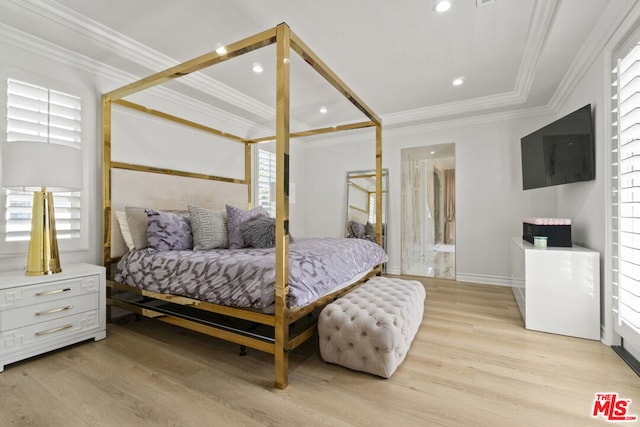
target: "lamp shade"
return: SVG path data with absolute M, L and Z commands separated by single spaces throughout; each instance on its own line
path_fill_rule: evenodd
M 26 191 L 40 191 L 42 187 L 46 187 L 47 191 L 78 191 L 82 189 L 82 155 L 80 149 L 75 148 L 55 143 L 50 143 L 27 141 L 10 141 L 1 144 L 2 167 L 1 171 L 3 188 Z

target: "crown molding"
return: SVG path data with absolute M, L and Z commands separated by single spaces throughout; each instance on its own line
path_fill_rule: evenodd
M 549 104 L 555 113 L 558 113 L 563 104 L 574 90 L 581 79 L 583 77 L 615 33 L 633 8 L 637 4 L 637 0 L 633 0 L 624 4 L 620 1 L 608 4 L 604 12 L 590 33 L 581 47 L 550 100 Z
M 557 10 L 558 0 L 537 0 L 534 6 L 534 10 L 528 32 L 524 50 L 515 84 L 515 92 L 521 96 L 523 101 L 527 99 L 532 84 L 534 79 L 541 53 L 552 25 L 553 19 Z
M 535 117 L 545 115 L 551 115 L 555 112 L 548 106 L 542 106 L 480 115 L 466 117 L 448 120 L 443 120 L 426 124 L 399 127 L 390 129 L 383 126 L 387 125 L 385 116 L 382 117 L 383 127 L 383 142 L 388 138 L 401 136 L 421 134 L 441 130 L 455 128 L 461 128 L 523 118 Z M 363 142 L 374 139 L 366 134 L 367 129 L 353 130 L 347 135 L 340 136 L 306 137 L 304 143 L 308 146 L 326 146 L 351 143 Z
M 0 42 L 58 63 L 87 72 L 109 82 L 113 82 L 117 85 L 122 85 L 139 79 L 139 77 L 80 54 L 2 23 L 0 23 Z M 238 133 L 244 132 L 248 129 L 269 134 L 270 130 L 266 128 L 256 127 L 255 123 L 232 114 L 203 102 L 181 94 L 173 90 L 163 87 L 150 88 L 149 93 L 158 98 L 170 103 L 180 105 L 219 119 Z
M 410 135 L 431 132 L 438 130 L 454 128 L 460 128 L 480 125 L 503 121 L 539 116 L 553 113 L 549 106 L 541 106 L 507 111 L 466 117 L 448 120 L 444 120 L 431 123 L 412 126 L 408 126 L 386 130 L 383 129 L 383 134 L 387 137 L 393 136 Z
M 472 112 L 494 108 L 506 107 L 523 102 L 522 96 L 514 92 L 509 92 L 501 94 L 475 98 L 457 102 L 442 104 L 394 113 L 383 115 L 382 117 L 384 125 L 392 125 L 434 119 L 451 115 Z
M 163 70 L 179 64 L 180 62 L 162 53 L 132 39 L 53 0 L 9 0 L 16 5 L 26 9 L 75 32 L 119 56 L 153 71 Z M 275 108 L 265 105 L 241 92 L 201 73 L 194 73 L 181 78 L 180 82 L 209 95 L 236 106 L 264 119 L 270 119 L 275 117 Z
M 121 80 L 123 75 L 126 77 L 126 73 L 79 54 L 43 39 L 37 37 L 5 24 L 0 23 L 0 37 L 1 43 L 9 45 L 19 49 L 70 67 L 76 68 L 94 75 L 110 80 L 117 81 Z
M 397 124 L 421 121 L 452 115 L 499 108 L 509 107 L 524 103 L 528 96 L 535 74 L 541 53 L 552 24 L 559 0 L 536 0 L 526 39 L 525 46 L 516 79 L 514 90 L 499 94 L 475 98 L 462 101 L 431 106 L 384 115 L 384 124 Z
M 387 115 L 387 124 L 399 124 L 432 119 L 449 115 L 473 112 L 483 109 L 503 108 L 523 103 L 527 99 L 541 51 L 547 36 L 559 0 L 536 0 L 514 90 L 509 92 L 457 102 L 404 111 Z M 76 12 L 53 0 L 9 0 L 16 5 L 27 9 L 82 35 L 122 58 L 152 70 L 166 69 L 179 62 L 98 22 Z M 260 102 L 201 73 L 195 73 L 180 80 L 193 88 L 243 109 L 257 116 L 268 120 L 275 117 L 275 109 Z M 306 128 L 305 123 L 299 123 L 301 127 Z

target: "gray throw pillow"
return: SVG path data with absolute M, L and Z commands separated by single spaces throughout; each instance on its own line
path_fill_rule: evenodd
M 349 237 L 353 237 L 362 239 L 366 237 L 366 225 L 353 220 L 349 222 L 349 227 L 351 232 Z
M 245 244 L 250 247 L 257 248 L 270 248 L 275 246 L 275 219 L 267 217 L 257 217 L 246 222 L 240 225 L 239 230 Z
M 226 211 L 213 211 L 205 208 L 189 205 L 189 212 L 193 237 L 193 250 L 204 250 L 218 248 L 228 248 L 229 244 L 227 222 L 227 216 Z
M 148 225 L 147 230 L 149 247 L 148 248 L 149 253 L 154 253 L 172 250 L 185 250 L 192 249 L 193 243 L 190 222 L 188 214 L 159 211 L 152 209 L 147 209 L 146 212 L 148 220 Z
M 368 222 L 367 222 L 365 226 L 366 234 L 365 238 L 366 237 L 367 239 L 375 242 L 376 236 L 376 225 L 372 223 Z
M 244 240 L 240 231 L 240 226 L 244 223 L 252 219 L 259 217 L 268 217 L 268 213 L 264 208 L 260 207 L 255 208 L 249 211 L 234 207 L 230 205 L 226 205 L 227 221 L 228 228 L 229 246 L 230 249 L 237 249 L 247 247 L 247 245 Z

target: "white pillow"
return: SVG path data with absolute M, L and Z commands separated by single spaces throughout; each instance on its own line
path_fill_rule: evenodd
M 135 247 L 133 239 L 127 220 L 126 213 L 123 211 L 115 211 L 116 218 L 118 222 L 122 236 L 129 250 L 135 250 Z

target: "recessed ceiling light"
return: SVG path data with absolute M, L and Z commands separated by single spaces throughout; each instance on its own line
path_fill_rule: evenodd
M 252 67 L 252 71 L 255 73 L 261 73 L 263 72 L 263 68 L 261 64 L 257 63 L 254 63 Z
M 320 107 L 319 111 L 321 114 L 325 114 L 329 111 L 328 110 L 325 106 L 321 106 L 323 107 Z
M 447 11 L 451 8 L 452 5 L 450 1 L 446 0 L 440 0 L 442 1 L 438 1 L 434 7 L 434 10 L 439 13 L 443 13 Z
M 431 155 L 435 154 L 435 151 L 431 151 L 430 154 L 433 154 Z
M 216 49 L 216 53 L 220 55 L 226 54 L 227 52 L 226 48 L 223 46 L 221 46 Z
M 455 78 L 452 82 L 452 85 L 455 86 L 461 86 L 464 82 L 464 77 L 457 77 L 459 78 Z

